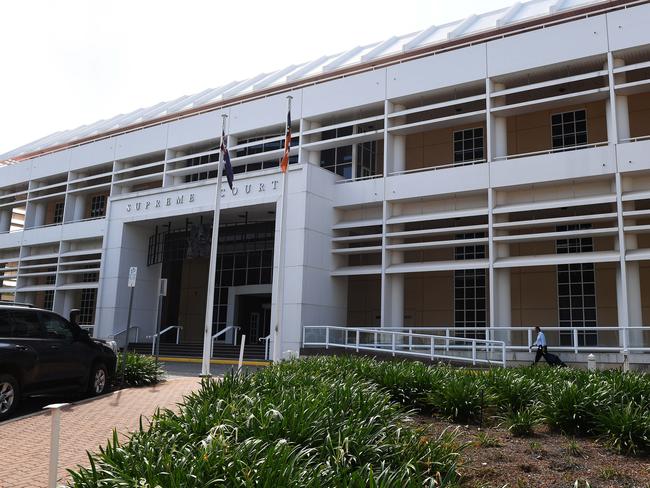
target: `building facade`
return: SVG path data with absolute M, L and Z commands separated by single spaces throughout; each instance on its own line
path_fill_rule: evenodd
M 119 335 L 126 327 L 129 267 L 139 267 L 132 320 L 142 338 L 152 335 L 161 309 L 162 325 L 182 325 L 181 341 L 202 341 L 213 210 L 218 197 L 222 207 L 213 306 L 213 332 L 239 324 L 253 340 L 262 340 L 281 317 L 281 350 L 299 350 L 304 326 L 438 327 L 464 337 L 493 337 L 512 345 L 512 358 L 529 345 L 528 327 L 547 327 L 550 346 L 571 351 L 629 352 L 642 362 L 644 349 L 650 350 L 650 252 L 650 8 L 649 2 L 578 2 L 533 0 L 513 7 L 366 46 L 197 95 L 48 138 L 2 156 L 6 165 L 0 169 L 0 289 L 5 299 L 32 303 L 65 314 L 75 307 L 98 338 Z M 277 163 L 283 151 L 286 96 L 293 96 L 292 141 L 286 217 L 282 222 L 282 178 Z M 215 194 L 222 114 L 227 115 L 228 143 L 235 172 L 235 187 Z M 283 251 L 286 287 L 279 295 L 277 275 Z M 158 297 L 158 280 L 168 278 L 168 296 Z

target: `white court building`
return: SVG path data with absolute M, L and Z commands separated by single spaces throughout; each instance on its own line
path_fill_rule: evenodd
M 256 345 L 269 336 L 272 325 L 280 321 L 281 351 L 297 350 L 325 332 L 313 326 L 411 328 L 439 336 L 503 339 L 510 359 L 528 360 L 529 328 L 538 324 L 547 330 L 549 345 L 569 361 L 597 351 L 602 361 L 617 362 L 627 353 L 633 362 L 646 364 L 650 343 L 650 269 L 650 1 L 533 0 L 325 57 L 39 139 L 0 157 L 0 291 L 5 299 L 32 303 L 66 314 L 74 307 L 97 337 L 121 336 L 127 321 L 129 267 L 138 266 L 133 315 L 139 342 L 152 341 L 160 304 L 163 329 L 179 325 L 162 340 L 189 345 L 201 343 L 206 304 L 211 226 L 216 198 L 221 198 L 221 214 L 213 307 L 213 333 L 228 329 L 215 342 L 232 341 L 236 325 Z M 293 138 L 285 222 L 281 212 L 282 177 L 277 164 L 282 154 L 287 95 L 293 96 Z M 215 194 L 222 114 L 228 114 L 228 144 L 235 172 L 235 190 Z M 278 267 L 284 250 L 283 307 L 278 307 Z M 158 298 L 158 280 L 168 278 L 168 296 Z M 359 334 L 345 334 L 353 344 Z M 281 228 L 287 236 L 280 248 Z

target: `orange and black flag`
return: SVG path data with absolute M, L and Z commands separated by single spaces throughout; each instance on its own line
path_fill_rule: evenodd
M 287 171 L 288 166 L 289 162 L 289 157 L 291 142 L 291 114 L 289 108 L 287 115 L 286 134 L 284 148 L 284 153 L 280 163 L 280 166 L 283 173 Z

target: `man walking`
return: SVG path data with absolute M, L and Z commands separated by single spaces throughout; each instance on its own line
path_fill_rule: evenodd
M 543 357 L 546 359 L 547 363 L 549 362 L 547 356 L 547 344 L 546 339 L 544 334 L 541 330 L 539 326 L 535 326 L 535 331 L 537 332 L 537 336 L 535 341 L 532 345 L 537 346 L 536 356 L 533 365 L 537 364 L 539 360 Z

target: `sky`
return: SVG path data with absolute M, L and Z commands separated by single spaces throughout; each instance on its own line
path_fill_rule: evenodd
M 22 0 L 0 2 L 0 154 L 55 132 L 69 129 L 225 84 L 346 50 L 466 17 L 511 5 L 514 0 L 400 0 L 396 2 L 381 0 L 328 0 L 324 2 L 243 0 L 227 2 L 216 0 Z

